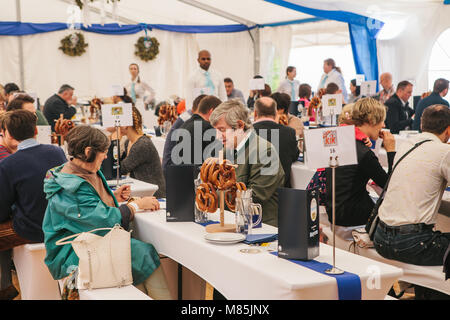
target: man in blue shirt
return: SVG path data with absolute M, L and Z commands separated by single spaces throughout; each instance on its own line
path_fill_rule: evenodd
M 449 107 L 449 103 L 443 99 L 447 94 L 449 90 L 449 81 L 442 78 L 440 78 L 435 81 L 433 88 L 433 92 L 427 97 L 421 100 L 418 105 L 415 112 L 415 117 L 412 126 L 413 130 L 419 130 L 421 133 L 421 118 L 424 110 L 428 107 L 434 105 L 444 105 Z

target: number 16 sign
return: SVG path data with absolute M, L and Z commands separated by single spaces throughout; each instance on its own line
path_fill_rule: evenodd
M 319 129 L 305 130 L 306 160 L 306 164 L 310 169 L 330 167 L 330 157 L 338 160 L 339 166 L 357 164 L 356 146 L 355 137 L 355 131 L 354 126 L 343 126 L 341 127 L 336 127 Z

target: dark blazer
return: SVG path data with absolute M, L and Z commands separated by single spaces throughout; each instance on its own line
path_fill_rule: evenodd
M 297 161 L 299 155 L 299 151 L 296 139 L 295 129 L 277 123 L 273 121 L 262 121 L 253 124 L 254 129 L 258 135 L 267 140 L 273 144 L 279 156 L 285 175 L 285 187 L 290 187 L 291 185 L 290 181 L 291 167 L 293 162 Z M 279 130 L 279 142 L 272 141 L 272 130 Z M 260 129 L 267 129 L 265 133 Z
M 178 130 L 183 129 L 189 133 L 189 137 L 185 137 L 181 136 L 177 142 L 176 147 L 183 147 L 179 144 L 182 143 L 186 148 L 182 148 L 178 155 L 184 157 L 184 152 L 189 150 L 191 159 L 182 161 L 183 164 L 194 164 L 198 166 L 201 166 L 205 159 L 210 156 L 217 156 L 216 152 L 208 152 L 217 146 L 216 150 L 222 149 L 222 143 L 218 140 L 215 139 L 215 130 L 208 121 L 204 120 L 199 114 L 194 114 L 192 117 L 183 123 L 180 128 L 175 130 L 173 134 Z M 213 130 L 208 132 L 214 133 L 214 135 L 209 137 L 205 136 L 206 130 Z M 209 148 L 206 152 L 210 155 L 204 155 L 205 149 Z M 188 143 L 183 140 L 187 138 Z
M 387 111 L 386 118 L 385 122 L 386 128 L 390 129 L 390 132 L 394 134 L 398 134 L 400 130 L 405 130 L 407 126 L 411 128 L 413 120 L 411 118 L 415 111 L 409 107 L 409 103 L 408 101 L 404 107 L 401 100 L 395 93 L 391 98 L 386 101 L 385 104 L 388 108 Z
M 55 94 L 49 98 L 45 103 L 44 108 L 44 115 L 51 127 L 51 130 L 54 131 L 55 123 L 62 113 L 64 119 L 71 119 L 76 113 L 76 107 L 70 107 L 66 101 L 62 99 L 59 95 Z
M 437 93 L 432 92 L 431 95 L 419 101 L 419 102 L 416 108 L 415 117 L 412 126 L 413 130 L 419 130 L 421 133 L 421 118 L 424 110 L 428 107 L 437 104 L 445 105 L 449 108 L 449 103 L 445 100 Z
M 357 157 L 358 165 L 352 165 L 340 166 L 335 169 L 335 189 L 336 193 L 335 202 L 335 211 L 336 225 L 343 226 L 356 226 L 366 224 L 370 213 L 374 207 L 374 203 L 366 189 L 367 182 L 371 179 L 379 186 L 383 188 L 387 181 L 388 175 L 379 163 L 378 159 L 369 147 L 368 147 L 361 141 L 357 140 L 356 145 Z M 326 209 L 330 223 L 332 220 L 332 169 L 326 167 L 325 171 L 326 175 Z M 387 152 L 390 173 L 392 166 L 396 152 Z

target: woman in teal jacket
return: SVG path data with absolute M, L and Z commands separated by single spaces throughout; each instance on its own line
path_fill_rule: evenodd
M 119 207 L 117 200 L 126 201 L 130 195 L 129 186 L 123 186 L 114 193 L 109 188 L 103 175 L 99 169 L 109 147 L 109 140 L 100 130 L 87 126 L 78 126 L 70 131 L 66 138 L 68 145 L 68 150 L 71 160 L 63 165 L 49 170 L 44 181 L 44 189 L 48 203 L 43 223 L 46 251 L 45 262 L 54 279 L 61 279 L 68 276 L 78 265 L 78 258 L 70 243 L 59 247 L 55 244 L 58 240 L 71 235 L 83 232 L 87 232 L 97 228 L 111 228 L 118 223 L 127 230 L 130 221 L 134 218 L 134 214 L 137 209 L 146 209 L 155 210 L 159 209 L 158 201 L 153 197 L 145 197 Z M 131 238 L 131 251 L 133 284 L 150 296 L 155 299 L 171 299 L 160 263 L 159 256 L 153 245 Z M 109 231 L 95 233 L 102 236 Z

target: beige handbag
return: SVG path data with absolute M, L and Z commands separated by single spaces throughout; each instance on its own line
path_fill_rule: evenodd
M 57 241 L 56 245 L 72 244 L 72 246 L 79 259 L 77 286 L 78 289 L 89 289 L 119 287 L 132 284 L 131 251 L 131 244 L 130 233 L 123 229 L 120 225 L 116 224 L 113 228 L 100 228 L 66 237 Z M 101 230 L 111 230 L 106 235 L 102 237 L 92 233 Z M 72 238 L 76 238 L 72 241 L 66 241 Z

